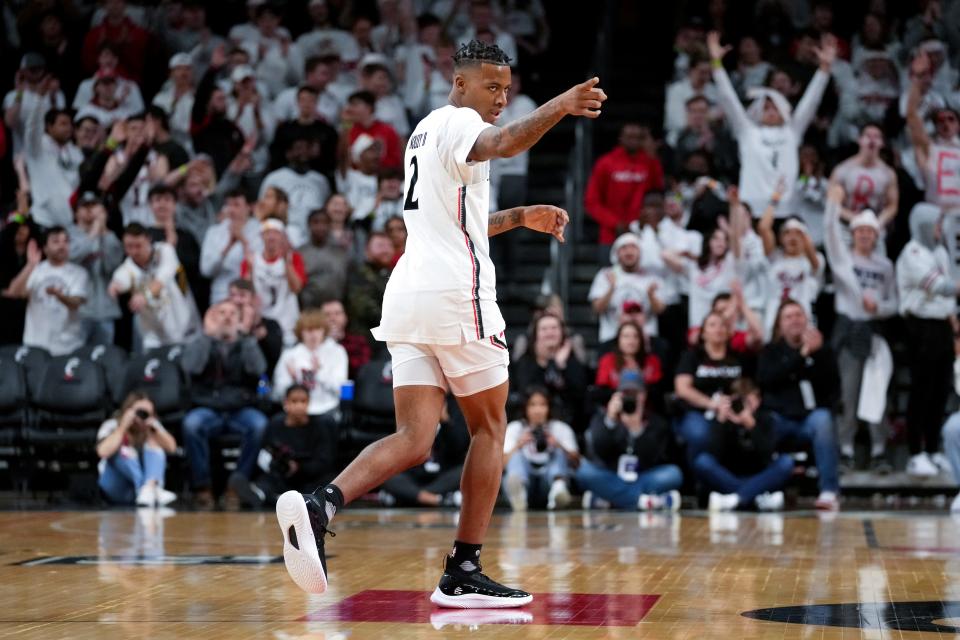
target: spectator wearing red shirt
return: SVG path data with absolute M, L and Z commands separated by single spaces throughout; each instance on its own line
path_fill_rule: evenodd
M 585 201 L 586 211 L 600 226 L 601 255 L 605 261 L 610 246 L 619 235 L 626 231 L 629 223 L 639 218 L 644 193 L 651 189 L 663 189 L 664 183 L 662 166 L 658 159 L 644 150 L 652 143 L 649 127 L 636 123 L 627 123 L 621 129 L 618 146 L 597 160 L 588 183 Z
M 85 72 L 92 73 L 98 69 L 98 57 L 101 45 L 108 42 L 115 46 L 127 72 L 131 80 L 141 83 L 150 42 L 150 34 L 131 20 L 126 14 L 126 2 L 122 0 L 107 0 L 104 4 L 105 16 L 103 22 L 89 31 L 84 40 L 82 55 Z
M 395 129 L 389 125 L 376 119 L 374 115 L 376 100 L 375 96 L 369 91 L 359 91 L 350 95 L 348 102 L 343 114 L 345 120 L 352 123 L 347 136 L 347 148 L 349 148 L 359 136 L 365 133 L 381 142 L 383 153 L 381 164 L 381 168 L 398 168 L 402 166 L 402 150 L 399 137 Z
M 641 371 L 646 389 L 658 390 L 663 379 L 663 370 L 660 357 L 648 350 L 641 325 L 630 320 L 621 324 L 618 330 L 614 350 L 603 355 L 598 362 L 595 383 L 598 387 L 604 387 L 614 391 L 619 388 L 621 373 L 626 370 Z M 648 393 L 648 397 L 659 397 L 661 393 Z

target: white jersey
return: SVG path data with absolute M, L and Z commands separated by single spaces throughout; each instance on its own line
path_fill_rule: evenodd
M 120 207 L 122 214 L 124 226 L 133 223 L 138 223 L 148 228 L 153 227 L 155 223 L 155 217 L 149 204 L 149 192 L 152 186 L 150 178 L 150 167 L 159 157 L 155 150 L 149 150 L 146 158 L 129 188 L 124 195 L 120 202 Z M 129 159 L 125 149 L 118 149 L 114 154 L 120 166 L 125 166 Z
M 405 251 L 391 275 L 383 300 L 381 324 L 371 332 L 380 341 L 431 344 L 460 344 L 498 335 L 506 326 L 496 303 L 496 276 L 489 255 L 488 225 L 489 163 L 468 161 L 467 157 L 481 132 L 489 126 L 475 110 L 447 105 L 430 113 L 416 127 L 407 144 L 404 161 L 405 177 L 404 219 L 408 233 Z
M 290 289 L 287 273 L 286 260 L 281 257 L 272 261 L 265 260 L 262 251 L 254 256 L 252 268 L 252 279 L 254 287 L 262 302 L 261 313 L 263 317 L 276 321 L 284 331 L 284 339 L 287 344 L 295 343 L 293 331 L 300 313 L 299 305 L 296 294 Z
M 951 211 L 960 215 L 960 146 L 936 144 L 931 144 L 929 148 L 929 156 L 926 177 L 926 186 L 925 201 L 935 204 L 941 207 L 944 213 Z

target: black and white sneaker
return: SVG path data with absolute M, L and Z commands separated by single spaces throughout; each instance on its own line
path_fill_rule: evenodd
M 451 558 L 447 557 L 444 572 L 437 587 L 431 596 L 430 601 L 441 607 L 465 609 L 487 609 L 521 607 L 533 601 L 533 595 L 521 590 L 509 588 L 494 581 L 478 570 L 468 574 L 451 563 Z
M 304 591 L 314 594 L 324 593 L 327 586 L 327 572 L 324 548 L 324 537 L 328 532 L 332 537 L 336 535 L 327 528 L 329 521 L 326 511 L 324 497 L 311 494 L 304 494 L 294 491 L 288 491 L 281 495 L 276 504 L 276 512 L 284 541 L 283 556 L 288 573 L 296 584 Z

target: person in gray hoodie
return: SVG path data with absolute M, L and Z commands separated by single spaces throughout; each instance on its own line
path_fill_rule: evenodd
M 115 321 L 121 317 L 121 311 L 116 300 L 106 292 L 113 274 L 123 261 L 125 256 L 121 242 L 107 227 L 107 211 L 99 197 L 90 191 L 80 195 L 76 206 L 75 223 L 68 230 L 70 241 L 70 260 L 87 270 L 89 281 L 86 300 L 79 311 L 84 325 L 85 342 L 90 345 L 113 344 L 115 335 Z
M 948 397 L 953 357 L 951 321 L 956 312 L 956 298 L 960 293 L 960 284 L 950 277 L 949 257 L 941 241 L 941 211 L 938 206 L 927 203 L 919 203 L 912 208 L 909 221 L 911 238 L 896 261 L 896 274 L 900 297 L 900 312 L 904 317 L 911 384 L 908 398 L 907 417 L 908 441 L 911 457 L 906 468 L 909 474 L 921 476 L 934 476 L 940 471 L 931 456 L 938 453 L 940 442 L 940 430 Z

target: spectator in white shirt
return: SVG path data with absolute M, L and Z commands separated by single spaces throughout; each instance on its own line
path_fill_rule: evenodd
M 169 64 L 169 79 L 158 94 L 153 98 L 153 104 L 164 109 L 168 116 L 171 136 L 179 144 L 188 150 L 192 149 L 192 139 L 190 134 L 191 116 L 194 102 L 195 86 L 194 88 L 192 59 L 189 54 L 179 53 L 171 57 Z
M 311 141 L 306 138 L 295 138 L 290 143 L 286 151 L 287 165 L 267 174 L 260 186 L 260 195 L 261 199 L 269 187 L 277 187 L 286 193 L 289 202 L 288 211 L 289 223 L 297 229 L 299 238 L 306 238 L 308 234 L 307 219 L 311 211 L 322 207 L 331 193 L 329 182 L 326 177 L 310 168 L 311 156 Z
M 108 294 L 114 297 L 130 292 L 129 309 L 135 316 L 134 351 L 146 351 L 154 348 L 182 343 L 191 338 L 200 330 L 199 315 L 182 266 L 173 247 L 165 242 L 151 242 L 150 232 L 140 224 L 134 223 L 124 228 L 123 245 L 127 258 L 114 273 L 108 289 Z
M 122 76 L 120 72 L 120 59 L 118 51 L 112 43 L 104 42 L 100 47 L 98 55 L 98 68 L 94 75 L 80 83 L 72 104 L 75 111 L 82 112 L 85 107 L 93 102 L 96 96 L 96 85 L 99 78 L 112 77 L 116 84 L 116 99 L 121 112 L 127 114 L 143 111 L 145 106 L 139 87 L 137 83 Z
M 392 126 L 401 138 L 407 137 L 411 130 L 403 101 L 395 91 L 395 79 L 393 73 L 393 63 L 382 54 L 367 54 L 362 60 L 360 66 L 360 88 L 371 92 L 376 98 L 375 118 Z
M 596 275 L 591 285 L 588 296 L 594 311 L 599 317 L 599 342 L 605 342 L 615 336 L 619 325 L 619 315 L 626 302 L 635 302 L 642 306 L 647 320 L 644 330 L 645 335 L 658 336 L 657 316 L 664 311 L 665 306 L 660 300 L 656 292 L 662 285 L 661 279 L 641 266 L 642 240 L 634 233 L 625 233 L 618 237 L 611 247 L 610 260 L 613 266 L 602 268 Z
M 237 188 L 226 195 L 223 208 L 223 219 L 208 229 L 202 242 L 200 270 L 203 275 L 211 280 L 210 304 L 214 305 L 226 299 L 229 293 L 229 284 L 240 277 L 242 262 L 247 252 L 259 253 L 262 248 L 259 222 L 251 216 L 251 208 L 245 193 Z
M 376 198 L 378 190 L 378 177 L 381 166 L 381 145 L 380 141 L 367 134 L 360 134 L 350 148 L 350 155 L 357 169 L 348 167 L 343 173 L 337 172 L 337 191 L 345 196 L 352 210 L 352 220 L 356 221 L 365 220 L 372 215 L 376 204 Z
M 55 356 L 68 354 L 84 344 L 84 332 L 80 309 L 88 295 L 89 281 L 87 273 L 83 268 L 69 262 L 70 246 L 68 231 L 63 227 L 55 226 L 48 230 L 43 251 L 47 260 L 42 260 L 42 255 L 35 241 L 30 240 L 27 247 L 27 263 L 2 294 L 7 297 L 28 299 L 23 338 L 23 344 L 43 348 Z
M 226 115 L 242 133 L 250 149 L 252 165 L 246 177 L 255 182 L 264 174 L 269 164 L 269 145 L 273 138 L 276 125 L 271 106 L 266 101 L 266 97 L 261 93 L 251 68 L 245 65 L 233 69 L 231 76 L 233 82 L 231 94 L 228 99 Z
M 304 79 L 300 86 L 289 87 L 279 93 L 273 103 L 272 110 L 273 116 L 278 123 L 297 119 L 301 116 L 298 101 L 299 94 L 303 87 L 308 87 L 316 91 L 316 115 L 320 116 L 326 123 L 335 125 L 339 123 L 340 111 L 342 107 L 341 101 L 327 88 L 334 76 L 337 60 L 328 57 L 310 56 L 304 63 Z
M 48 108 L 66 109 L 66 102 L 57 77 L 45 73 L 46 63 L 42 55 L 38 53 L 28 53 L 23 56 L 20 67 L 15 76 L 15 87 L 5 95 L 3 103 L 4 121 L 13 134 L 13 153 L 18 155 L 23 149 L 23 140 L 26 121 L 21 112 L 30 113 L 37 109 L 41 109 L 41 118 Z
M 298 344 L 283 351 L 274 371 L 273 392 L 275 400 L 280 401 L 285 395 L 288 388 L 294 384 L 304 385 L 309 391 L 308 415 L 315 416 L 329 414 L 339 409 L 341 385 L 348 379 L 348 356 L 346 350 L 332 338 L 327 335 L 326 315 L 320 309 L 311 309 L 303 312 L 296 321 L 295 332 Z
M 354 63 L 361 58 L 356 43 L 348 32 L 339 28 L 330 20 L 329 11 L 326 0 L 311 0 L 308 4 L 308 11 L 313 24 L 313 28 L 296 39 L 296 54 L 304 59 L 314 55 L 319 55 L 320 51 L 335 52 L 338 57 L 350 63 Z
M 73 127 L 70 113 L 57 109 L 46 110 L 40 101 L 35 101 L 28 112 L 21 114 L 25 117 L 24 154 L 26 167 L 30 182 L 33 186 L 31 215 L 37 224 L 44 227 L 65 226 L 72 222 L 73 214 L 70 205 L 70 199 L 79 183 L 79 167 L 83 160 L 83 153 L 72 141 Z
M 941 426 L 948 398 L 953 358 L 952 350 L 953 332 L 950 320 L 956 313 L 960 284 L 950 277 L 949 257 L 941 242 L 941 212 L 938 206 L 927 203 L 919 203 L 913 207 L 909 218 L 911 238 L 896 261 L 896 276 L 900 297 L 900 313 L 904 316 L 910 383 L 907 411 L 907 431 L 910 454 L 906 472 L 919 476 L 937 475 L 938 471 L 931 457 L 939 451 Z
M 93 90 L 93 95 L 90 101 L 80 106 L 77 112 L 77 117 L 81 118 L 89 115 L 97 119 L 105 128 L 109 128 L 116 122 L 124 119 L 136 113 L 142 112 L 142 108 L 138 111 L 134 110 L 132 104 L 124 99 L 124 95 L 118 87 L 118 77 L 111 72 L 99 71 L 94 79 Z
M 683 129 L 686 123 L 686 104 L 689 99 L 697 95 L 702 95 L 712 104 L 717 104 L 718 98 L 717 90 L 711 79 L 711 72 L 710 61 L 705 58 L 693 58 L 691 62 L 686 79 L 674 83 L 667 87 L 664 110 L 664 129 L 668 144 L 675 145 L 679 134 Z
M 471 0 L 469 8 L 469 26 L 459 35 L 458 40 L 462 42 L 469 42 L 475 38 L 479 38 L 486 33 L 491 33 L 494 41 L 488 44 L 496 44 L 507 56 L 510 61 L 516 62 L 518 58 L 516 42 L 513 36 L 509 33 L 500 29 L 495 23 L 494 10 L 489 0 Z
M 740 39 L 737 49 L 737 68 L 729 75 L 742 100 L 746 97 L 750 89 L 763 87 L 772 66 L 762 58 L 762 50 L 757 39 L 751 35 L 746 35 Z

